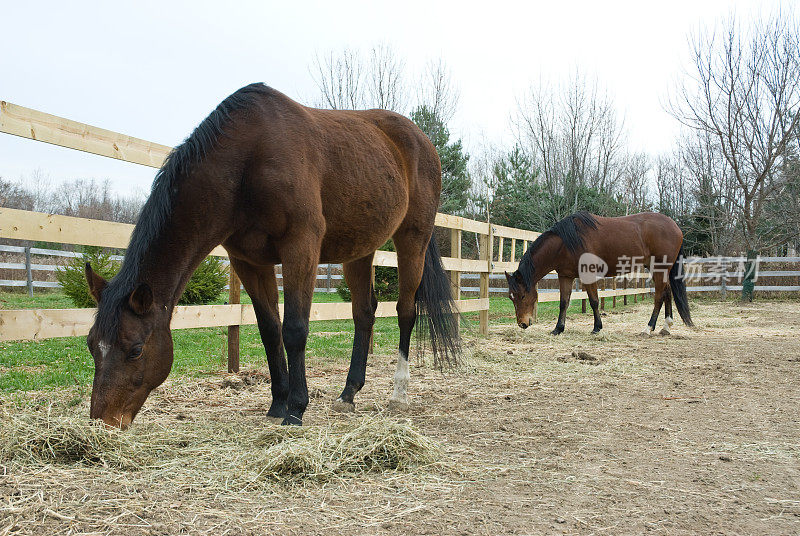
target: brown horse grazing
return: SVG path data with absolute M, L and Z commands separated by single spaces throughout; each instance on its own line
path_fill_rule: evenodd
M 671 295 L 680 315 L 687 326 L 692 326 L 682 269 L 683 257 L 683 234 L 672 218 L 656 213 L 643 213 L 614 218 L 598 217 L 582 211 L 563 219 L 538 237 L 521 259 L 518 269 L 512 274 L 506 273 L 509 286 L 509 297 L 513 301 L 519 326 L 525 329 L 532 323 L 533 308 L 538 298 L 536 283 L 552 270 L 557 271 L 560 291 L 560 310 L 556 326 L 551 334 L 557 335 L 563 332 L 574 279 L 580 277 L 594 313 L 594 334 L 603 328 L 598 308 L 599 301 L 596 281 L 605 276 L 620 276 L 638 267 L 645 267 L 650 270 L 655 290 L 654 308 L 645 333 L 650 334 L 654 332 L 661 307 L 665 303 L 665 332 L 673 325 Z
M 411 332 L 418 318 L 425 323 L 437 360 L 454 358 L 459 350 L 456 309 L 432 234 L 441 188 L 441 167 L 435 148 L 423 132 L 408 119 L 386 110 L 340 111 L 309 109 L 261 83 L 241 88 L 223 101 L 167 159 L 154 180 L 152 191 L 135 226 L 120 273 L 108 283 L 86 266 L 90 289 L 98 304 L 98 314 L 86 340 L 95 363 L 90 415 L 113 426 L 128 427 L 151 391 L 166 379 L 174 359 L 169 319 L 192 272 L 216 245 L 222 244 L 252 301 L 269 365 L 273 401 L 268 416 L 283 418 L 283 424 L 301 424 L 308 401 L 305 367 L 305 350 L 318 263 L 341 262 L 351 291 L 355 334 L 349 374 L 338 407 L 352 410 L 354 396 L 364 385 L 367 354 L 377 303 L 371 283 L 371 268 L 374 251 L 392 237 L 397 251 L 399 278 L 398 322 L 400 329 L 399 354 L 392 405 L 407 405 L 408 357 Z M 285 315 L 281 324 L 274 265 L 283 264 Z

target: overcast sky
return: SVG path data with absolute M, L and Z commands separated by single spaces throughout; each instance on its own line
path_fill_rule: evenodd
M 577 69 L 597 79 L 615 101 L 625 120 L 631 148 L 655 155 L 670 149 L 679 128 L 662 107 L 677 77 L 686 69 L 688 34 L 734 12 L 743 20 L 774 9 L 781 2 L 712 0 L 545 2 L 438 2 L 434 0 L 394 2 L 323 1 L 319 2 L 171 2 L 165 1 L 110 2 L 12 1 L 3 3 L 0 42 L 0 99 L 170 146 L 179 143 L 224 97 L 249 82 L 262 81 L 305 104 L 314 104 L 318 94 L 311 72 L 315 55 L 350 48 L 367 50 L 376 44 L 388 44 L 405 63 L 409 74 L 420 71 L 428 61 L 443 58 L 460 93 L 459 107 L 450 129 L 474 153 L 486 142 L 499 146 L 514 143 L 509 120 L 526 89 L 542 80 L 558 84 Z M 0 133 L 0 178 L 25 181 L 38 168 L 55 184 L 77 178 L 110 179 L 116 192 L 147 191 L 156 170 L 22 139 Z

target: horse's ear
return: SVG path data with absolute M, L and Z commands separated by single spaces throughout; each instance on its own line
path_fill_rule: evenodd
M 150 312 L 153 306 L 153 295 L 152 290 L 148 284 L 144 283 L 140 283 L 131 294 L 129 298 L 129 305 L 134 312 L 138 315 L 144 315 Z
M 505 276 L 509 285 L 509 287 L 512 287 L 514 283 L 514 279 L 513 276 L 506 271 L 504 271 Z
M 97 304 L 99 303 L 102 293 L 108 282 L 101 276 L 94 272 L 89 262 L 85 262 L 85 273 L 90 293 Z

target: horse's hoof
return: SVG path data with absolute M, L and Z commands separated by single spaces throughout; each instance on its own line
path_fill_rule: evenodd
M 659 333 L 660 336 L 667 336 L 671 335 L 671 332 L 665 327 L 666 328 L 662 328 L 662 329 Z
M 340 413 L 351 413 L 355 411 L 355 404 L 352 402 L 348 402 L 338 397 L 333 404 L 333 410 Z
M 404 412 L 408 411 L 410 406 L 408 398 L 390 398 L 388 406 L 390 411 Z
M 281 424 L 285 426 L 289 425 L 292 426 L 302 426 L 302 421 L 301 417 L 290 414 L 288 414 L 284 419 Z
M 562 330 L 555 329 L 551 331 L 551 335 L 552 335 L 556 336 L 561 334 L 562 332 L 563 334 L 563 330 Z
M 277 403 L 273 402 L 269 410 L 268 409 L 267 417 L 281 420 L 285 418 L 287 413 L 287 407 L 286 403 Z
M 654 332 L 654 330 L 649 330 L 651 329 L 647 328 L 640 333 L 640 336 L 644 338 L 648 338 L 652 336 Z
M 596 329 L 591 332 L 592 335 L 597 335 L 601 333 L 601 331 L 600 329 Z

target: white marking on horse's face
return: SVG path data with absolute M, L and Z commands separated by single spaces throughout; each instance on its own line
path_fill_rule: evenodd
M 108 342 L 101 340 L 98 344 L 98 348 L 100 349 L 101 353 L 103 359 L 105 359 L 107 355 L 111 348 L 111 346 Z

